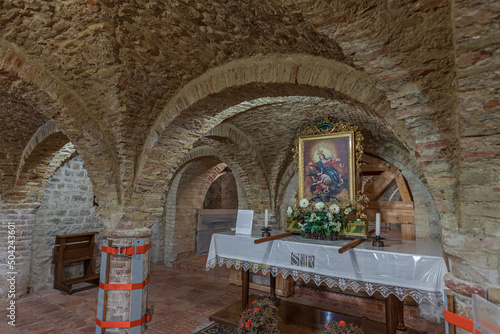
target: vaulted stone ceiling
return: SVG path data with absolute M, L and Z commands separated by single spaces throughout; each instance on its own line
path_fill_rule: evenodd
M 6 0 L 0 6 L 0 67 L 3 87 L 26 99 L 25 104 L 38 107 L 46 118 L 52 118 L 74 144 L 84 159 L 102 204 L 122 202 L 135 191 L 144 191 L 142 184 L 134 188 L 133 183 L 141 182 L 151 187 L 162 188 L 165 183 L 150 180 L 157 157 L 148 156 L 157 137 L 163 135 L 160 146 L 173 138 L 158 132 L 157 127 L 182 139 L 184 147 L 175 148 L 180 155 L 185 154 L 200 135 L 225 119 L 223 111 L 244 101 L 272 96 L 310 96 L 307 102 L 285 101 L 254 109 L 226 121 L 253 135 L 271 174 L 283 169 L 285 157 L 273 161 L 272 152 L 290 148 L 292 129 L 331 109 L 342 118 L 362 124 L 367 136 L 379 142 L 394 142 L 412 153 L 415 140 L 427 140 L 433 123 L 445 128 L 453 128 L 457 122 L 449 122 L 453 102 L 453 53 L 450 5 L 447 1 L 425 1 L 417 3 L 393 0 L 382 3 L 372 0 L 356 1 L 279 0 L 217 1 L 90 0 L 86 2 L 34 0 L 30 1 Z M 269 55 L 277 55 L 277 60 L 288 55 L 304 55 L 335 62 L 354 71 L 341 79 L 346 85 L 333 89 L 314 90 L 314 84 L 299 87 L 296 81 L 276 87 L 259 83 L 225 88 L 220 92 L 194 98 L 187 113 L 181 115 L 177 105 L 186 104 L 182 97 L 176 106 L 177 94 L 200 78 L 235 61 L 245 64 L 245 58 L 254 62 Z M 365 101 L 379 101 L 370 106 L 338 93 L 344 88 L 358 91 Z M 280 130 L 268 131 L 282 119 L 289 120 L 294 119 L 288 126 L 287 135 Z M 371 85 L 378 93 L 363 96 L 366 85 Z M 153 159 L 153 165 L 146 166 L 146 175 L 141 175 L 145 159 Z M 391 123 L 376 121 L 374 112 Z M 172 161 L 169 175 L 175 171 L 176 163 Z M 379 102 L 387 99 L 390 105 L 382 107 Z M 400 131 L 396 137 L 387 127 Z M 2 116 L 15 109 L 2 109 Z M 312 70 L 311 80 L 320 75 Z M 257 125 L 262 125 L 262 132 L 255 132 Z M 278 110 L 282 117 L 271 116 Z M 317 98 L 324 98 L 324 102 L 313 102 Z M 275 146 L 265 146 L 266 140 Z M 266 71 L 264 66 L 255 71 Z

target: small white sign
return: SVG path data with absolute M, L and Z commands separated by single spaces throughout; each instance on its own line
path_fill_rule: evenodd
M 236 229 L 235 233 L 240 234 L 251 235 L 252 231 L 253 219 L 254 210 L 238 210 L 236 225 Z

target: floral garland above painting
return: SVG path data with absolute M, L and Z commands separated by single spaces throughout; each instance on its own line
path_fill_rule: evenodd
M 301 231 L 303 236 L 316 239 L 329 239 L 334 240 L 339 235 L 367 238 L 367 223 L 363 221 L 366 217 L 362 211 L 368 201 L 366 196 L 356 191 L 356 177 L 359 173 L 359 169 L 363 152 L 362 142 L 363 136 L 356 125 L 341 121 L 331 117 L 325 117 L 322 121 L 307 127 L 297 135 L 295 142 L 294 155 L 299 177 L 299 188 L 296 196 L 297 200 L 294 206 L 288 208 L 288 221 L 287 230 Z

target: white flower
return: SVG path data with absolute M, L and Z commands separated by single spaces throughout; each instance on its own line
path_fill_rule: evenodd
M 336 204 L 332 204 L 329 208 L 330 211 L 334 213 L 338 213 L 340 211 L 340 207 Z
M 345 208 L 344 212 L 346 215 L 350 213 L 351 211 L 352 210 L 348 207 L 349 208 Z
M 302 199 L 300 202 L 300 206 L 303 208 L 307 208 L 309 205 L 309 201 L 306 199 Z
M 341 224 L 337 222 L 334 222 L 333 224 L 334 228 L 333 230 L 337 232 L 341 231 L 340 230 Z
M 292 206 L 291 208 L 290 205 L 287 209 L 287 212 L 288 216 L 291 216 L 293 212 Z
M 323 202 L 318 202 L 315 204 L 315 208 L 318 210 L 319 210 L 323 209 L 325 205 L 324 204 Z
M 333 218 L 333 214 L 329 212 L 327 213 L 327 217 L 331 220 Z
M 313 218 L 313 221 L 316 217 L 316 214 L 314 212 L 310 214 L 312 215 L 310 216 L 312 220 Z

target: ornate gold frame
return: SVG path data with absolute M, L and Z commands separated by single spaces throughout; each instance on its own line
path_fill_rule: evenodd
M 360 166 L 363 153 L 363 149 L 362 144 L 363 136 L 359 130 L 357 125 L 353 125 L 347 122 L 334 120 L 327 116 L 322 121 L 307 127 L 297 135 L 294 142 L 295 146 L 293 151 L 297 169 L 299 174 L 299 179 L 298 200 L 304 198 L 304 142 L 329 139 L 348 138 L 349 172 L 349 200 L 354 202 L 356 194 L 356 178 L 358 170 Z

